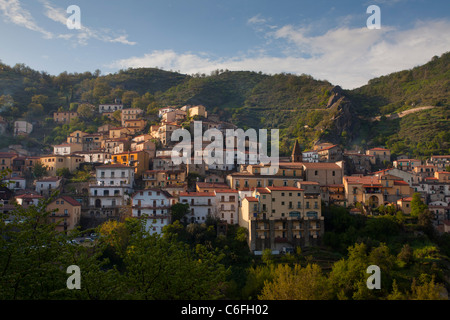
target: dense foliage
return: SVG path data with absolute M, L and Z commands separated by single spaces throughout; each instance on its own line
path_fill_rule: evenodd
M 255 72 L 216 70 L 209 75 L 201 74 L 185 75 L 175 72 L 151 68 L 121 70 L 117 73 L 102 76 L 100 71 L 70 74 L 65 72 L 55 76 L 33 70 L 22 64 L 11 67 L 0 63 L 0 114 L 10 122 L 18 118 L 23 118 L 37 123 L 33 138 L 20 138 L 5 137 L 0 146 L 15 143 L 43 148 L 47 145 L 62 142 L 67 134 L 76 130 L 93 132 L 102 124 L 115 121 L 89 114 L 89 105 L 94 107 L 100 103 L 111 103 L 120 98 L 125 107 L 142 108 L 149 121 L 154 121 L 158 108 L 169 105 L 204 104 L 209 112 L 242 128 L 280 128 L 280 150 L 282 155 L 287 155 L 291 150 L 294 139 L 298 139 L 303 149 L 310 148 L 315 141 L 331 139 L 344 147 L 351 148 L 378 146 L 386 146 L 392 149 L 394 156 L 402 154 L 417 157 L 449 153 L 450 111 L 448 101 L 450 53 L 446 53 L 422 66 L 373 79 L 366 85 L 358 89 L 341 91 L 347 99 L 338 103 L 332 108 L 328 103 L 334 88 L 329 82 L 316 80 L 307 75 L 278 74 L 270 75 Z M 58 110 L 71 110 L 80 112 L 80 119 L 65 125 L 57 125 L 51 121 L 53 112 Z M 401 118 L 389 118 L 389 115 L 421 106 L 432 106 L 436 108 L 409 114 Z M 371 121 L 373 116 L 381 116 L 380 121 Z

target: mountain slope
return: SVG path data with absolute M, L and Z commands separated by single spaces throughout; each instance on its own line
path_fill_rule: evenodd
M 188 75 L 151 68 L 127 69 L 114 74 L 102 75 L 98 72 L 93 73 L 71 74 L 63 73 L 57 76 L 35 71 L 23 65 L 9 67 L 0 63 L 0 113 L 9 120 L 26 116 L 33 120 L 41 122 L 59 108 L 67 109 L 75 103 L 111 103 L 116 98 L 122 98 L 126 107 L 138 107 L 143 109 L 150 118 L 157 112 L 158 108 L 169 105 L 204 104 L 211 115 L 215 114 L 225 121 L 230 121 L 242 128 L 280 129 L 280 153 L 288 156 L 296 138 L 300 143 L 303 150 L 310 148 L 317 141 L 329 141 L 347 148 L 382 146 L 392 148 L 394 155 L 405 154 L 412 156 L 449 153 L 449 126 L 450 52 L 438 57 L 434 57 L 425 65 L 373 79 L 365 86 L 352 90 L 344 90 L 325 81 L 316 80 L 307 75 L 277 74 L 273 75 L 244 71 L 216 71 L 209 75 Z M 91 131 L 102 121 L 98 119 L 85 119 Z M 430 105 L 432 108 L 404 115 L 404 111 Z M 76 126 L 59 129 L 58 140 L 62 136 L 61 132 L 71 132 Z M 399 112 L 403 117 L 385 117 Z M 55 142 L 48 134 L 46 138 L 49 143 Z

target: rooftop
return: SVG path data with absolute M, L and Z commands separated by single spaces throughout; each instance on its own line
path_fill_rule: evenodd
M 213 192 L 180 192 L 179 196 L 182 197 L 215 197 L 215 193 Z
M 73 198 L 69 196 L 61 196 L 59 197 L 52 202 L 54 202 L 59 199 L 61 199 L 73 206 L 81 206 L 81 203 L 80 203 Z

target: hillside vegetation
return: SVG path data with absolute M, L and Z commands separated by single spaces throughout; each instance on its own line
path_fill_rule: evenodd
M 244 71 L 217 70 L 208 75 L 202 74 L 188 75 L 152 68 L 129 69 L 102 76 L 100 71 L 70 74 L 65 72 L 55 76 L 33 70 L 22 64 L 11 67 L 0 63 L 0 114 L 9 121 L 22 118 L 42 124 L 33 137 L 47 144 L 59 143 L 65 134 L 78 129 L 93 131 L 105 120 L 94 115 L 64 127 L 50 122 L 53 112 L 59 110 L 77 110 L 83 104 L 113 103 L 116 98 L 121 99 L 125 107 L 143 108 L 148 119 L 153 120 L 159 108 L 169 105 L 177 106 L 202 104 L 206 106 L 210 114 L 216 114 L 224 121 L 229 121 L 244 129 L 253 128 L 280 129 L 280 150 L 282 155 L 289 155 L 294 139 L 298 139 L 303 149 L 309 149 L 316 141 L 329 141 L 351 149 L 381 146 L 392 148 L 394 155 L 404 154 L 417 157 L 449 153 L 450 129 L 449 114 L 450 52 L 434 58 L 425 65 L 370 80 L 368 84 L 353 90 L 344 90 L 326 81 L 315 80 L 308 75 L 277 74 L 273 75 Z M 385 116 L 421 106 L 431 106 L 435 108 L 412 113 L 397 119 L 390 119 Z M 0 147 L 17 141 L 9 137 Z M 380 116 L 379 121 L 370 121 L 375 116 Z

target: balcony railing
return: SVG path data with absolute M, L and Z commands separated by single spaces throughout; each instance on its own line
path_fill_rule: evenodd
M 380 190 L 365 190 L 364 193 L 369 194 L 380 194 L 383 192 Z
M 169 209 L 172 207 L 170 206 L 160 206 L 144 205 L 140 205 L 142 206 L 137 205 L 133 205 L 132 208 L 135 209 L 155 209 L 153 210 L 162 209 Z

